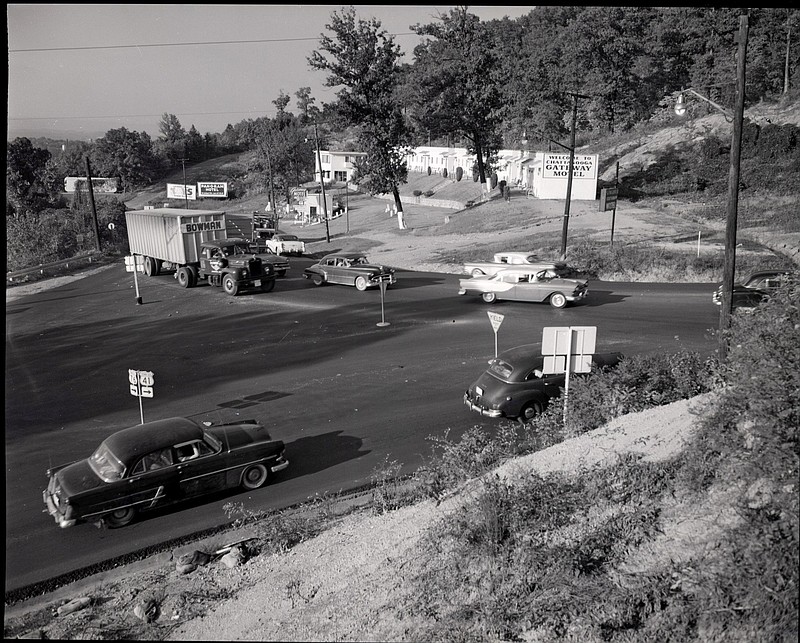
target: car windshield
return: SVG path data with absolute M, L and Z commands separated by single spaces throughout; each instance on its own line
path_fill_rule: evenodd
M 355 265 L 362 264 L 368 264 L 368 261 L 366 257 L 362 256 L 363 257 L 359 257 L 352 260 L 352 264 Z
M 102 479 L 107 482 L 112 482 L 121 479 L 124 473 L 124 466 L 119 460 L 103 442 L 96 450 L 89 459 L 89 464 L 93 471 Z
M 279 240 L 284 241 L 297 241 L 298 237 L 294 235 L 282 235 L 278 237 Z

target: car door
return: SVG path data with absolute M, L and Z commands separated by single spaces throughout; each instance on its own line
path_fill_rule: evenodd
M 132 467 L 124 489 L 125 504 L 134 506 L 140 509 L 145 509 L 177 500 L 177 478 L 178 474 L 171 448 L 164 448 L 150 453 L 139 459 Z
M 538 302 L 542 301 L 544 297 L 542 293 L 543 289 L 543 284 L 539 282 L 535 273 L 522 273 L 520 279 L 515 288 L 515 298 L 520 301 L 525 301 Z
M 177 460 L 178 488 L 180 497 L 185 498 L 202 495 L 225 489 L 226 485 L 226 474 L 228 466 L 228 455 L 226 451 L 216 452 L 204 440 L 195 440 L 174 446 Z
M 329 282 L 338 284 L 345 283 L 344 278 L 344 266 L 343 268 L 344 259 L 336 257 L 338 258 L 334 258 L 328 259 L 325 266 L 326 280 Z

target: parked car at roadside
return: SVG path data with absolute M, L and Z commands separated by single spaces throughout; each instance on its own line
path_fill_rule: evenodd
M 565 384 L 565 374 L 544 375 L 542 371 L 544 362 L 540 344 L 529 344 L 507 349 L 489 362 L 489 368 L 469 386 L 464 395 L 464 402 L 469 409 L 486 417 L 518 419 L 523 422 L 528 421 L 545 409 L 551 399 L 560 396 L 562 388 Z M 623 358 L 623 354 L 616 352 L 593 354 L 592 361 L 593 367 L 604 368 L 616 366 Z
M 326 255 L 317 263 L 305 269 L 303 275 L 306 279 L 310 279 L 314 285 L 319 286 L 328 283 L 350 285 L 355 286 L 358 290 L 363 291 L 371 287 L 378 287 L 382 281 L 389 285 L 396 283 L 395 269 L 370 263 L 364 254 L 343 252 Z
M 576 276 L 576 270 L 563 262 L 555 262 L 541 259 L 532 252 L 509 251 L 495 253 L 491 261 L 465 262 L 463 268 L 465 273 L 474 277 L 483 276 L 491 276 L 504 269 L 513 268 L 549 269 L 555 271 L 562 277 L 572 278 Z
M 548 301 L 554 308 L 563 308 L 569 303 L 580 301 L 588 295 L 588 283 L 584 280 L 561 278 L 554 269 L 534 269 L 527 267 L 501 270 L 491 277 L 482 276 L 459 280 L 459 295 L 479 295 L 487 304 L 500 300 L 543 302 Z
M 782 285 L 791 273 L 784 269 L 775 269 L 752 272 L 743 282 L 733 285 L 731 303 L 734 309 L 740 308 L 745 309 L 756 307 L 774 291 Z M 712 293 L 712 300 L 715 305 L 722 306 L 722 284 Z
M 272 439 L 265 428 L 253 420 L 203 427 L 189 418 L 168 418 L 138 425 L 116 432 L 106 438 L 89 458 L 52 468 L 47 471 L 49 481 L 43 495 L 46 510 L 60 527 L 65 528 L 81 522 L 96 522 L 112 528 L 125 526 L 134 520 L 138 512 L 166 505 L 193 497 L 240 486 L 251 491 L 260 487 L 272 476 L 288 467 L 283 441 Z

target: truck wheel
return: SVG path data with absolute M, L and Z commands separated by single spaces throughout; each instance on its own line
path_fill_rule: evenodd
M 118 528 L 126 526 L 132 522 L 136 514 L 136 510 L 131 507 L 119 509 L 105 515 L 102 519 L 105 525 L 110 528 Z
M 271 292 L 275 286 L 275 280 L 268 280 L 266 281 L 262 280 L 261 287 L 261 291 L 265 293 Z
M 492 292 L 487 292 L 482 294 L 482 297 L 483 301 L 490 304 L 495 302 L 497 298 L 496 294 Z
M 187 288 L 191 287 L 192 283 L 192 273 L 188 267 L 182 267 L 178 269 L 177 276 L 177 281 L 183 288 Z
M 230 296 L 235 296 L 238 294 L 239 286 L 238 284 L 230 274 L 226 274 L 223 278 L 222 283 L 223 290 Z
M 160 271 L 160 267 L 156 259 L 145 255 L 144 260 L 144 272 L 148 277 L 153 276 L 157 276 Z
M 249 466 L 243 473 L 241 485 L 246 489 L 251 490 L 259 489 L 265 483 L 268 477 L 268 472 L 265 466 L 260 464 Z
M 187 266 L 190 274 L 190 282 L 189 287 L 195 287 L 197 284 L 199 276 L 198 272 L 198 268 L 195 266 Z
M 556 292 L 551 295 L 550 299 L 550 303 L 552 307 L 559 308 L 564 308 L 567 303 L 566 297 L 560 292 Z
M 368 286 L 368 282 L 365 276 L 360 276 L 355 279 L 354 284 L 357 290 L 361 291 L 365 291 Z

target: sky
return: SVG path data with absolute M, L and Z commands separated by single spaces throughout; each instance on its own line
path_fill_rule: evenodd
M 187 131 L 193 124 L 200 134 L 222 132 L 228 124 L 275 114 L 274 101 L 282 91 L 292 99 L 287 109 L 296 113 L 296 90 L 309 86 L 318 107 L 335 99 L 336 89 L 325 87 L 326 73 L 310 69 L 307 60 L 322 34 L 332 35 L 326 28 L 332 13 L 351 5 L 360 19 L 376 18 L 404 52 L 403 62 L 411 62 L 411 52 L 420 39 L 411 32 L 410 25 L 434 23 L 439 15 L 447 14 L 454 5 L 352 5 L 80 4 L 7 3 L 8 57 L 8 141 L 18 136 L 81 139 L 97 138 L 111 129 L 123 127 L 157 137 L 162 114 L 175 114 Z M 528 14 L 534 6 L 469 6 L 469 11 L 484 21 Z

